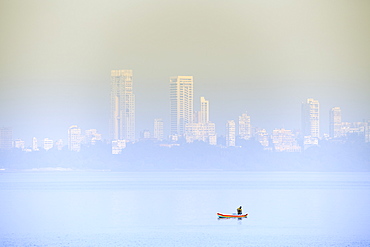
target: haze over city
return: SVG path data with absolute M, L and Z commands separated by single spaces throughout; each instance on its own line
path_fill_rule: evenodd
M 0 202 L 0 240 L 0 246 L 175 246 L 179 247 L 198 246 L 370 246 L 370 58 L 370 1 L 358 0 L 103 0 L 0 0 Z
M 335 106 L 341 107 L 343 121 L 354 122 L 370 118 L 370 78 L 369 17 L 370 3 L 363 1 L 299 1 L 216 1 L 75 1 L 71 2 L 51 1 L 1 1 L 0 6 L 1 16 L 0 29 L 2 36 L 0 43 L 0 125 L 12 127 L 14 138 L 21 138 L 29 142 L 34 136 L 38 138 L 67 139 L 67 129 L 75 124 L 84 129 L 96 129 L 108 138 L 110 101 L 110 71 L 116 69 L 132 69 L 136 102 L 136 136 L 145 129 L 151 129 L 155 118 L 164 119 L 166 135 L 169 130 L 169 80 L 170 76 L 189 75 L 194 76 L 194 100 L 196 110 L 200 95 L 210 101 L 210 118 L 216 125 L 216 132 L 222 135 L 225 131 L 225 123 L 247 111 L 253 126 L 265 128 L 270 132 L 275 128 L 300 129 L 301 103 L 308 98 L 314 98 L 320 101 L 322 133 L 328 133 L 328 111 Z

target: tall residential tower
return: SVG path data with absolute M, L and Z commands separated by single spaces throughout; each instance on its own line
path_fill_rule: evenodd
M 233 120 L 228 120 L 226 124 L 226 146 L 230 147 L 231 146 L 235 146 L 236 144 L 236 140 L 235 125 L 235 121 Z
M 335 107 L 330 110 L 330 132 L 330 137 L 333 138 L 337 138 L 342 136 L 342 129 L 341 131 L 342 125 L 341 111 L 340 107 Z
M 11 128 L 1 127 L 0 130 L 0 149 L 11 149 L 13 146 L 13 132 Z
M 303 136 L 310 136 L 310 138 L 319 138 L 320 129 L 319 122 L 319 101 L 309 98 L 306 102 L 302 103 L 302 130 Z
M 110 131 L 110 136 L 111 140 L 118 140 L 135 141 L 135 97 L 133 93 L 133 75 L 132 70 L 111 70 L 111 108 Z
M 73 125 L 68 129 L 68 148 L 69 150 L 79 152 L 81 149 L 81 139 L 82 141 L 81 133 L 81 129 L 77 127 L 79 126 Z
M 170 78 L 170 99 L 171 111 L 170 115 L 171 121 L 171 135 L 183 136 L 185 131 L 185 125 L 193 122 L 193 76 L 177 76 Z
M 200 100 L 200 117 L 199 122 L 202 123 L 208 123 L 209 121 L 209 101 L 207 100 L 203 97 L 201 97 Z
M 164 138 L 164 125 L 163 120 L 158 118 L 159 119 L 154 119 L 154 133 L 153 137 L 158 140 L 162 141 Z
M 240 117 L 239 115 L 239 136 L 241 139 L 248 140 L 251 138 L 251 125 L 250 116 L 247 115 L 247 113 L 243 113 Z

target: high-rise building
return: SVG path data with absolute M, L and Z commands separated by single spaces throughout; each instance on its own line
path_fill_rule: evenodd
M 151 134 L 149 130 L 147 129 L 145 129 L 145 130 L 141 132 L 141 139 L 146 140 L 151 139 Z
M 365 125 L 365 142 L 370 142 L 370 120 L 366 120 L 364 121 Z
M 63 141 L 64 140 L 60 139 L 59 140 L 55 142 L 55 147 L 56 145 L 57 150 L 61 151 L 63 148 Z
M 161 119 L 154 119 L 154 135 L 153 137 L 158 140 L 160 140 L 160 141 L 164 139 L 164 127 L 163 120 Z
M 250 116 L 247 115 L 247 113 L 243 113 L 240 117 L 239 115 L 239 137 L 242 139 L 249 140 L 251 137 L 251 127 Z
M 226 125 L 226 146 L 230 147 L 231 146 L 235 146 L 236 137 L 235 130 L 235 121 L 233 120 L 229 120 Z
M 37 139 L 36 137 L 33 137 L 32 142 L 32 150 L 35 151 L 39 151 Z
M 309 136 L 312 138 L 319 138 L 320 133 L 319 116 L 319 103 L 318 101 L 311 98 L 308 98 L 306 102 L 302 103 L 302 130 L 303 136 Z
M 91 145 L 95 145 L 96 143 L 96 141 L 101 141 L 102 139 L 102 135 L 98 133 L 99 132 L 95 129 L 90 129 L 85 131 L 85 136 L 84 140 L 86 144 Z
M 268 146 L 269 148 L 269 136 L 266 130 L 264 129 L 258 129 L 255 134 L 255 137 L 258 142 L 266 149 Z
M 3 127 L 1 128 L 0 129 L 0 149 L 10 150 L 13 146 L 13 133 L 11 128 Z
M 121 154 L 123 149 L 126 148 L 126 141 L 124 140 L 113 140 L 112 143 L 112 154 Z
M 52 140 L 48 138 L 44 138 L 43 142 L 43 146 L 44 150 L 48 151 L 49 149 L 53 148 L 54 144 L 53 140 Z
M 25 148 L 25 143 L 24 141 L 20 139 L 16 139 L 14 142 L 14 147 L 19 149 L 24 150 Z
M 291 130 L 281 129 L 274 129 L 273 131 L 272 138 L 272 142 L 274 146 L 275 151 L 280 152 L 284 151 L 289 152 L 300 152 L 301 148 L 298 144 L 294 135 Z
M 193 116 L 193 122 L 196 123 L 200 122 L 201 116 L 201 112 L 199 111 L 194 111 Z
M 186 142 L 190 143 L 195 141 L 196 140 L 206 142 L 210 144 L 211 145 L 215 145 L 217 144 L 217 140 L 215 130 L 215 124 L 211 122 L 207 122 L 209 123 L 192 123 L 186 124 L 185 131 L 185 136 Z
M 69 150 L 79 152 L 81 148 L 81 129 L 79 128 L 75 125 L 74 125 L 70 127 L 68 131 L 68 148 Z
M 209 102 L 207 99 L 206 101 L 204 97 L 201 97 L 200 100 L 200 117 L 199 122 L 202 123 L 208 123 L 209 121 Z
M 347 136 L 351 134 L 355 134 L 359 136 L 365 135 L 367 126 L 367 122 L 365 121 L 363 122 L 342 122 L 341 125 L 341 133 L 343 136 Z
M 341 111 L 340 107 L 335 107 L 330 110 L 330 124 L 329 129 L 331 139 L 332 138 L 337 138 L 342 136 L 342 129 L 341 131 L 342 126 Z
M 177 76 L 170 78 L 170 100 L 171 110 L 170 114 L 171 122 L 171 135 L 177 135 L 181 136 L 184 135 L 185 129 L 185 125 L 189 123 L 193 123 L 193 76 Z
M 135 141 L 135 97 L 133 93 L 133 75 L 132 70 L 111 70 L 111 109 L 110 130 L 111 140 L 118 140 Z

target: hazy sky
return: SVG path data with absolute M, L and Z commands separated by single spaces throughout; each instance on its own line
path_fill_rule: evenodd
M 178 1 L 170 0 L 72 1 L 0 0 L 0 126 L 13 126 L 14 138 L 23 138 L 29 145 L 33 135 L 39 138 L 66 139 L 68 126 L 76 124 L 83 129 L 97 128 L 106 138 L 108 133 L 109 113 L 110 69 L 132 69 L 134 73 L 134 89 L 136 96 L 137 133 L 145 129 L 153 130 L 153 118 L 164 118 L 165 128 L 169 130 L 169 76 L 194 75 L 196 110 L 199 105 L 199 97 L 203 96 L 210 101 L 210 119 L 216 123 L 217 133 L 224 134 L 226 120 L 236 119 L 246 110 L 251 117 L 252 125 L 267 129 L 270 133 L 273 128 L 299 129 L 301 102 L 311 97 L 321 101 L 321 133 L 328 132 L 328 112 L 331 107 L 338 106 L 342 107 L 343 121 L 361 121 L 370 117 L 370 1 L 311 1 L 295 1 L 197 0 Z

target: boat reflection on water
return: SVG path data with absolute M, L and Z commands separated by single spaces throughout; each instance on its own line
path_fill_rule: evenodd
M 237 220 L 240 221 L 244 219 L 242 218 L 222 218 L 218 217 L 217 220 L 222 220 L 220 221 L 225 220 L 231 220 L 229 219 L 233 220 Z

